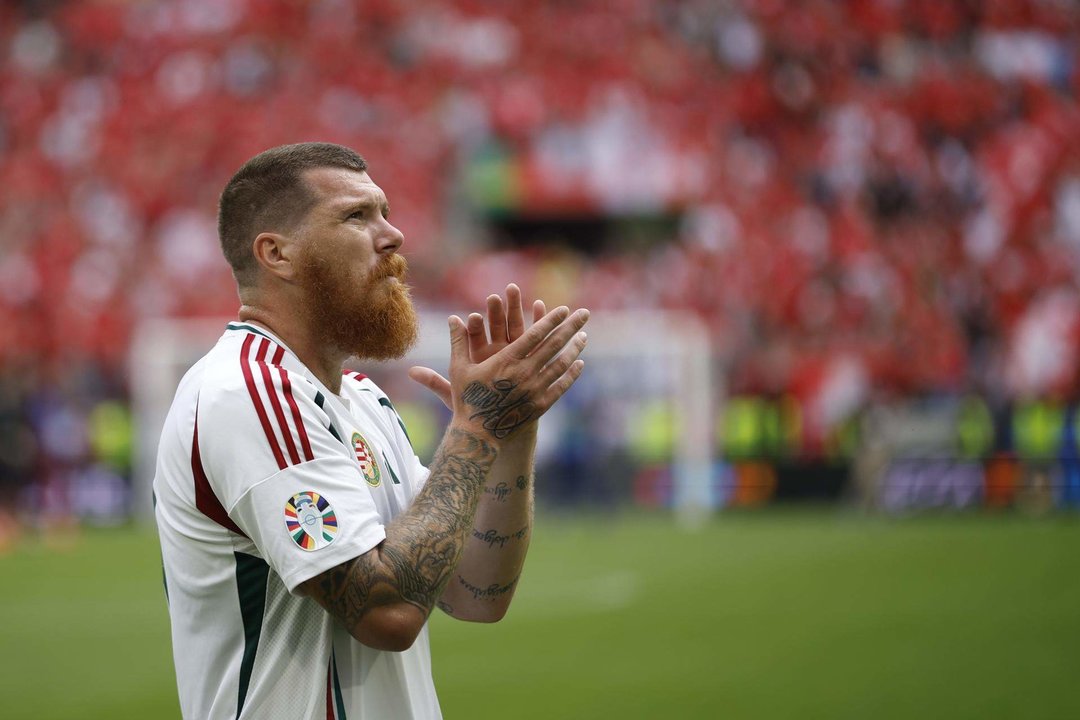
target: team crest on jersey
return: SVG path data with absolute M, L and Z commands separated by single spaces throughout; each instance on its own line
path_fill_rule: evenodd
M 373 452 L 364 437 L 355 431 L 352 436 L 352 444 L 366 482 L 373 487 L 379 486 L 381 481 L 381 473 Z
M 285 523 L 290 536 L 299 547 L 306 551 L 313 551 L 329 545 L 335 538 L 338 531 L 338 524 L 334 510 L 328 500 L 323 496 L 313 491 L 304 491 L 293 496 L 287 502 L 285 508 Z

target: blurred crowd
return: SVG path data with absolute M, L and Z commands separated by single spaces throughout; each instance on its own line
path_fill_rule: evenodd
M 978 393 L 993 405 L 1032 396 L 1070 404 L 1080 389 L 1080 301 L 1075 280 L 1080 267 L 1080 5 L 1070 0 L 551 0 L 15 0 L 0 4 L 0 344 L 0 422 L 4 424 L 0 477 L 84 473 L 123 478 L 128 471 L 115 460 L 126 417 L 125 363 L 133 327 L 157 317 L 234 315 L 237 297 L 215 240 L 215 197 L 229 176 L 247 157 L 271 145 L 319 138 L 351 145 L 367 157 L 403 231 L 420 304 L 479 308 L 485 294 L 515 279 L 530 295 L 602 309 L 655 307 L 696 312 L 709 328 L 730 394 L 788 399 L 798 404 L 809 449 L 866 406 L 914 396 Z M 669 237 L 584 250 L 570 243 L 494 248 L 485 217 L 676 217 Z

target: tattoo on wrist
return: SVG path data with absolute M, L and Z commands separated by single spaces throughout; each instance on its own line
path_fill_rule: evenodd
M 527 480 L 525 475 L 519 475 L 516 480 L 516 485 L 519 490 L 525 490 L 527 486 Z
M 471 593 L 474 599 L 482 599 L 493 600 L 511 591 L 519 580 L 520 574 L 504 586 L 497 583 L 493 583 L 486 587 L 481 587 L 473 584 L 460 575 L 458 575 L 459 584 L 467 591 Z
M 441 600 L 437 602 L 437 605 L 441 610 L 450 615 L 453 615 L 454 611 L 452 606 L 445 602 Z
M 477 411 L 468 418 L 472 420 L 481 419 L 483 427 L 497 439 L 504 439 L 521 426 L 532 420 L 536 413 L 536 405 L 528 399 L 528 394 L 523 392 L 514 394 L 518 384 L 506 379 L 499 379 L 489 386 L 479 382 L 474 382 L 467 386 L 462 394 L 462 400 Z
M 496 544 L 501 550 L 510 539 L 522 540 L 528 533 L 528 524 L 512 534 L 501 535 L 494 529 L 489 529 L 485 531 L 480 531 L 476 529 L 471 530 L 473 537 L 483 542 L 487 543 L 489 548 L 493 548 Z

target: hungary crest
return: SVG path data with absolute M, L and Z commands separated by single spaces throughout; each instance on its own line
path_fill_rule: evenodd
M 338 524 L 334 510 L 326 498 L 313 491 L 305 491 L 294 495 L 285 505 L 285 524 L 292 539 L 302 550 L 313 551 L 329 545 L 334 539 L 338 531 Z
M 365 438 L 355 431 L 352 436 L 352 444 L 366 482 L 373 487 L 379 486 L 381 481 L 381 474 L 373 453 Z

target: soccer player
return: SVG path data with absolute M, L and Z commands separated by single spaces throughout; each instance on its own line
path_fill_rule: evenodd
M 504 615 L 519 580 L 532 527 L 532 464 L 538 418 L 566 392 L 582 371 L 587 311 L 533 305 L 534 324 L 526 330 L 520 292 L 514 285 L 488 299 L 487 316 L 449 317 L 451 356 L 448 380 L 428 368 L 411 368 L 410 376 L 437 394 L 452 411 L 451 421 L 428 469 L 419 462 L 391 401 L 369 378 L 341 370 L 347 357 L 380 360 L 402 356 L 416 337 L 417 321 L 404 280 L 403 235 L 388 221 L 389 203 L 358 154 L 339 145 L 308 143 L 271 149 L 249 160 L 228 183 L 219 202 L 219 235 L 241 295 L 239 322 L 229 323 L 218 343 L 182 379 L 162 432 L 154 488 L 181 708 L 185 718 L 438 718 L 441 714 L 432 681 L 426 621 L 435 604 L 454 618 L 491 623 Z

